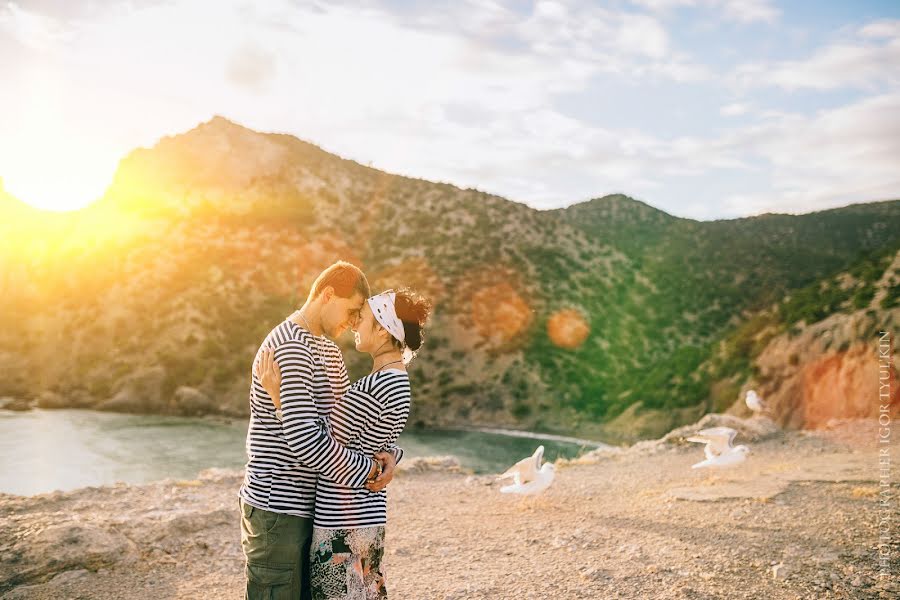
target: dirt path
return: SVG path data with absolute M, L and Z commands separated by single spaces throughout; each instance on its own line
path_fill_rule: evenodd
M 693 599 L 894 598 L 900 595 L 897 484 L 893 484 L 890 513 L 880 511 L 875 423 L 856 421 L 825 432 L 780 434 L 752 443 L 753 453 L 741 468 L 714 475 L 690 470 L 703 456 L 698 446 L 656 443 L 595 459 L 595 464 L 561 465 L 554 484 L 543 497 L 524 501 L 500 494 L 492 478 L 445 472 L 403 473 L 391 484 L 386 565 L 390 597 L 398 599 L 493 598 L 626 598 Z M 197 481 L 97 488 L 30 497 L 0 496 L 0 580 L 5 598 L 241 598 L 243 591 L 243 562 L 239 547 L 236 492 L 240 478 L 237 474 L 209 473 Z M 888 514 L 891 520 L 892 559 L 886 570 L 890 578 L 878 577 L 878 517 Z

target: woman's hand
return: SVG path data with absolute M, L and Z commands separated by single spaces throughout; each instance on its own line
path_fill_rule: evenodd
M 280 394 L 281 372 L 277 363 L 274 359 L 274 351 L 267 348 L 263 348 L 260 353 L 259 358 L 254 365 L 254 372 L 264 388 L 272 399 L 276 409 L 281 409 Z

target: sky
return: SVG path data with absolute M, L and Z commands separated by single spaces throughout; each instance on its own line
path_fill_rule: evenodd
M 673 215 L 703 220 L 742 217 L 768 212 L 801 213 L 900 196 L 900 1 L 657 0 L 505 2 L 491 0 L 326 2 L 272 1 L 114 0 L 0 0 L 0 176 L 7 191 L 27 202 L 51 209 L 75 209 L 101 196 L 122 156 L 219 115 L 256 130 L 287 132 L 337 154 L 394 173 L 475 188 L 541 209 L 562 207 L 612 193 L 625 193 Z

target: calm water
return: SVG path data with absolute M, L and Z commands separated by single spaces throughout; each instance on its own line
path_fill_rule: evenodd
M 0 492 L 26 495 L 117 482 L 139 483 L 167 478 L 194 478 L 200 470 L 212 467 L 241 468 L 245 462 L 244 441 L 247 425 L 246 421 L 223 422 L 214 420 L 173 417 L 128 415 L 79 410 L 34 410 L 22 413 L 0 410 Z M 521 458 L 531 454 L 539 444 L 545 445 L 545 458 L 551 461 L 561 456 L 571 458 L 589 449 L 576 444 L 478 432 L 430 431 L 403 433 L 399 442 L 408 457 L 446 455 L 455 455 L 464 466 L 480 473 L 501 472 Z

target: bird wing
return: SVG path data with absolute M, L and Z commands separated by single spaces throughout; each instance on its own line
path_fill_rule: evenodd
M 511 477 L 517 478 L 517 482 L 525 483 L 534 479 L 537 471 L 534 466 L 534 456 L 532 456 L 521 460 L 511 467 L 497 478 L 501 479 Z
M 535 472 L 541 469 L 544 450 L 544 446 L 540 445 L 533 454 Z
M 697 433 L 687 439 L 688 441 L 702 443 L 706 443 L 708 451 L 716 455 L 729 452 L 732 446 L 732 442 L 736 434 L 734 429 L 727 427 L 715 427 L 698 431 Z
M 692 436 L 685 439 L 690 442 L 701 443 L 705 444 L 704 451 L 707 458 L 712 458 L 714 455 L 711 449 L 712 445 L 709 439 L 699 436 Z

